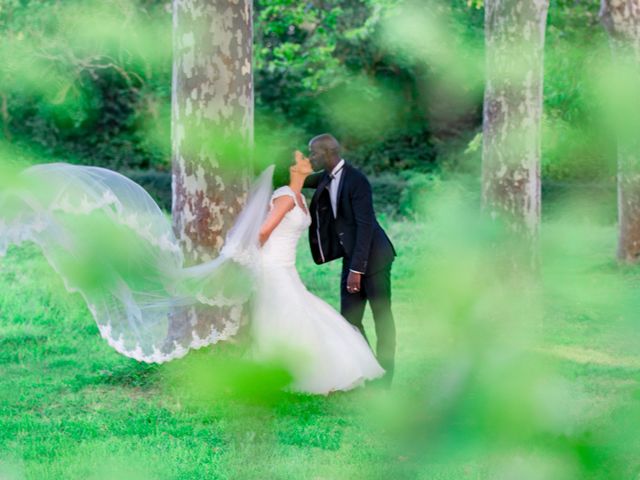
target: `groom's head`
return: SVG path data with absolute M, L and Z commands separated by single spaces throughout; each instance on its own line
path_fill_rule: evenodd
M 309 147 L 310 153 L 309 158 L 314 169 L 324 169 L 330 172 L 340 161 L 341 157 L 341 148 L 339 143 L 331 134 L 323 134 L 313 138 L 309 143 Z

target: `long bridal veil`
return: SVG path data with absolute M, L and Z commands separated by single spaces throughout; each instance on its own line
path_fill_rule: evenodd
M 242 307 L 250 297 L 252 289 L 252 271 L 257 261 L 259 229 L 266 215 L 272 188 L 273 166 L 266 169 L 252 186 L 246 205 L 228 234 L 220 254 L 215 260 L 185 268 L 182 253 L 168 218 L 142 187 L 118 173 L 102 168 L 55 163 L 33 166 L 23 171 L 11 186 L 0 191 L 0 256 L 5 255 L 9 246 L 29 241 L 37 244 L 50 264 L 61 276 L 67 289 L 83 296 L 104 338 L 119 352 L 140 361 L 161 363 L 185 355 L 189 349 L 201 347 L 228 338 L 236 333 L 242 319 Z

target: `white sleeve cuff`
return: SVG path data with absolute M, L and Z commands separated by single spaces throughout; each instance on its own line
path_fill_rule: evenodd
M 363 274 L 365 273 L 357 271 L 352 269 L 350 269 L 350 272 L 356 273 L 361 275 L 365 275 Z

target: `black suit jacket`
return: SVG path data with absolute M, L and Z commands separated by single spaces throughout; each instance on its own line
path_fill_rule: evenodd
M 329 191 L 330 175 L 325 171 L 315 173 L 309 176 L 305 182 L 305 187 L 316 189 L 311 202 L 310 209 L 312 224 L 309 230 L 309 240 L 313 259 L 318 265 L 339 258 L 344 258 L 345 265 L 352 270 L 367 274 L 372 274 L 388 266 L 393 260 L 396 254 L 394 247 L 386 234 L 377 221 L 374 211 L 370 184 L 365 175 L 347 163 L 344 164 L 337 195 L 337 218 L 333 216 Z

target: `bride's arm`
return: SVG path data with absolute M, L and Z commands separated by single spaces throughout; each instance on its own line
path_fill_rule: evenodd
M 261 246 L 264 245 L 273 231 L 279 224 L 287 213 L 293 208 L 295 204 L 293 198 L 287 195 L 278 197 L 274 201 L 273 206 L 267 218 L 261 226 L 259 234 L 259 241 Z

